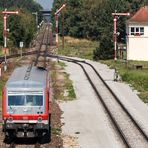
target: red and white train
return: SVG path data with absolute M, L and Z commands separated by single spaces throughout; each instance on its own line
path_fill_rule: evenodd
M 49 78 L 48 72 L 47 70 L 35 67 L 36 66 L 28 65 L 30 66 L 25 66 L 15 69 L 2 91 L 2 110 L 3 128 L 3 132 L 5 132 L 6 136 L 11 137 L 11 136 L 24 137 L 35 137 L 42 136 L 46 134 L 49 134 L 50 126 L 49 104 L 49 83 L 48 76 Z

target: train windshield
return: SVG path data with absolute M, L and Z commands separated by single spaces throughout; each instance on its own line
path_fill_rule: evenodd
M 43 106 L 43 95 L 9 95 L 8 98 L 8 106 Z

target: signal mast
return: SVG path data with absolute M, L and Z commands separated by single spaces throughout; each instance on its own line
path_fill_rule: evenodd
M 58 14 L 65 8 L 66 4 L 64 4 L 56 11 L 55 15 L 56 19 L 56 44 L 58 48 Z
M 128 13 L 118 13 L 114 12 L 116 13 L 112 13 L 112 15 L 114 18 L 113 17 L 114 27 L 114 34 L 113 32 L 114 36 L 114 61 L 116 62 L 117 59 L 116 55 L 117 45 L 117 26 L 116 28 L 117 24 L 117 17 L 120 16 L 130 16 L 130 15 L 129 11 Z
M 20 12 L 16 11 L 7 11 L 7 9 L 4 10 L 6 11 L 2 11 L 2 14 L 4 14 L 3 21 L 4 21 L 3 30 L 4 46 L 5 54 L 5 60 L 4 71 L 6 71 L 7 70 L 7 66 L 6 61 L 7 63 L 6 59 L 6 55 L 7 41 L 7 17 L 8 15 L 17 14 Z

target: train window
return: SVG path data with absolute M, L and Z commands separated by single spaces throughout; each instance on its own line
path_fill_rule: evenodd
M 26 106 L 42 106 L 43 104 L 43 96 L 39 95 L 27 95 L 26 98 Z
M 20 95 L 16 96 L 9 96 L 8 99 L 8 106 L 23 106 L 25 102 L 25 99 L 24 98 L 26 97 L 22 96 L 18 96 Z
M 33 97 L 35 96 L 26 96 L 26 101 L 25 105 L 28 106 L 33 106 Z
M 43 104 L 43 96 L 38 96 L 40 95 L 36 96 L 34 103 L 34 106 L 42 106 Z
M 43 96 L 41 95 L 18 95 L 14 96 L 8 96 L 8 106 L 43 106 Z

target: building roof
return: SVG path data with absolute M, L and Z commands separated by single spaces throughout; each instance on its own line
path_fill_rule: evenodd
M 143 6 L 145 7 L 141 7 L 135 14 L 135 15 L 131 17 L 128 21 L 129 22 L 148 22 L 148 6 Z
M 6 87 L 13 88 L 42 88 L 46 87 L 46 83 L 47 71 L 45 70 L 38 69 L 37 67 L 31 66 L 33 67 L 29 66 L 21 66 L 23 67 L 16 68 L 10 77 L 6 84 Z

